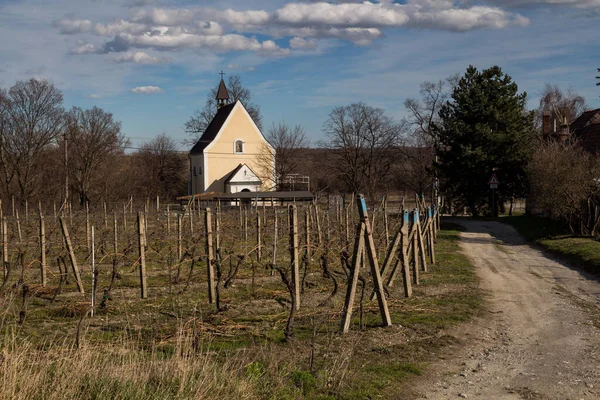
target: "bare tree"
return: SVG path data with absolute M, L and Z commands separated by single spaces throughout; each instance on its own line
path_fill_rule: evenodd
M 541 96 L 539 106 L 536 117 L 536 124 L 541 127 L 544 115 L 549 115 L 561 125 L 565 122 L 569 124 L 585 111 L 587 106 L 585 98 L 570 89 L 566 92 L 562 91 L 557 85 L 546 84 Z
M 43 151 L 54 142 L 64 127 L 64 111 L 62 107 L 62 93 L 49 82 L 33 79 L 26 81 L 19 81 L 6 92 L 0 95 L 0 118 L 1 122 L 0 161 L 4 175 L 5 187 L 9 196 L 14 195 L 13 186 L 22 202 L 26 200 L 44 184 L 38 171 L 44 167 Z
M 191 137 L 186 140 L 186 144 L 194 144 L 206 129 L 214 117 L 217 111 L 217 105 L 216 98 L 218 85 L 208 93 L 205 105 L 202 109 L 197 109 L 185 124 L 185 131 Z M 253 103 L 250 90 L 243 86 L 241 79 L 238 75 L 233 75 L 228 78 L 227 87 L 231 101 L 235 101 L 240 100 L 260 130 L 262 128 L 262 120 L 259 106 Z
M 356 192 L 363 192 L 373 199 L 378 194 L 386 190 L 391 178 L 390 170 L 393 164 L 397 159 L 401 128 L 382 109 L 370 107 L 363 103 L 356 103 L 350 105 L 333 109 L 324 125 L 324 132 L 328 140 L 324 145 L 332 150 L 329 168 L 337 172 L 338 177 L 344 182 L 347 189 Z
M 111 163 L 115 156 L 123 153 L 124 147 L 129 143 L 121 131 L 121 123 L 113 120 L 113 115 L 97 107 L 85 110 L 74 106 L 67 116 L 67 132 L 69 143 L 69 171 L 72 177 L 72 185 L 79 195 L 81 206 L 90 201 L 90 193 L 93 186 L 100 187 L 103 176 L 103 166 Z
M 425 193 L 433 188 L 435 171 L 433 165 L 435 161 L 435 149 L 437 145 L 436 131 L 432 128 L 439 120 L 439 111 L 441 107 L 449 98 L 452 89 L 458 80 L 458 76 L 452 76 L 446 79 L 435 82 L 423 82 L 420 87 L 421 99 L 409 98 L 403 103 L 409 114 L 401 121 L 405 132 L 405 145 L 402 150 L 405 161 L 402 173 L 403 186 L 420 194 Z
M 273 181 L 273 184 L 279 188 L 283 179 L 293 173 L 299 173 L 304 158 L 303 151 L 308 145 L 304 130 L 302 126 L 298 125 L 292 128 L 283 122 L 280 122 L 271 126 L 267 134 L 267 140 L 271 146 L 264 144 L 261 149 L 258 159 L 259 168 L 262 170 L 262 175 Z M 275 149 L 274 161 L 272 149 Z
M 185 192 L 186 188 L 188 175 L 187 162 L 184 154 L 178 151 L 176 143 L 164 133 L 159 135 L 149 142 L 143 144 L 141 148 L 135 155 L 138 161 L 138 168 L 143 171 L 145 194 L 147 196 L 160 196 L 164 198 L 172 198 Z

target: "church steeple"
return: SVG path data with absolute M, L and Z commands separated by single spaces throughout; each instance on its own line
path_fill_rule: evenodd
M 221 75 L 221 79 L 217 93 L 216 97 L 217 103 L 217 109 L 219 109 L 223 106 L 227 105 L 229 102 L 229 94 L 226 87 L 223 77 L 224 74 L 222 70 L 220 74 Z

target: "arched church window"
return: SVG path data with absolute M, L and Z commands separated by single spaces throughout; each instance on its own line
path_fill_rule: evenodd
M 244 151 L 244 144 L 243 140 L 239 139 L 235 141 L 234 148 L 234 152 L 237 153 L 243 153 Z

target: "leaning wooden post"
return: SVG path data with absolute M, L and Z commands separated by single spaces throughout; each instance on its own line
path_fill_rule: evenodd
M 69 234 L 67 226 L 64 220 L 64 217 L 60 217 L 59 220 L 61 228 L 69 256 L 71 262 L 74 275 L 76 280 L 76 284 L 78 289 L 81 294 L 85 293 L 83 285 L 81 280 L 79 268 L 77 262 L 74 251 Z
M 142 212 L 138 212 L 137 224 L 138 232 L 139 256 L 139 266 L 140 278 L 141 298 L 145 300 L 148 296 L 147 280 L 146 269 L 145 254 L 146 242 L 144 214 Z
M 20 221 L 19 214 L 18 210 L 16 210 L 16 217 L 17 229 L 19 241 L 19 243 L 22 243 L 22 233 Z
M 257 260 L 260 264 L 262 257 L 262 246 L 261 242 L 262 240 L 261 235 L 262 237 L 261 226 L 261 216 L 257 209 L 256 217 L 256 221 L 257 225 L 256 224 L 257 232 Z
M 113 228 L 114 239 L 113 246 L 113 262 L 116 268 L 117 263 L 118 241 L 118 224 L 117 215 L 114 211 Z
M 401 255 L 398 259 L 395 267 L 388 279 L 387 285 L 390 289 L 393 286 L 394 280 L 398 272 L 398 268 L 400 268 L 404 286 L 404 292 L 406 297 L 412 297 L 412 289 L 409 259 L 409 214 L 405 210 L 403 213 L 402 225 L 400 230 L 401 240 L 400 238 L 401 248 Z
M 383 204 L 383 208 L 384 224 L 386 243 L 386 248 L 389 248 L 390 244 L 389 229 L 389 225 L 387 209 L 387 199 L 384 195 Z
M 424 272 L 428 272 L 428 266 L 426 257 L 426 253 L 425 249 L 426 243 L 424 239 L 424 234 L 421 227 L 421 224 L 419 216 L 417 216 L 417 233 L 419 248 L 419 252 L 421 259 L 421 263 L 422 271 Z
M 434 238 L 435 234 L 435 216 L 433 215 L 433 211 L 431 207 L 428 210 L 428 217 L 430 222 L 427 229 L 428 229 L 429 249 L 430 261 L 433 265 L 436 263 Z
M 208 292 L 208 299 L 210 304 L 214 304 L 216 297 L 216 291 L 214 279 L 215 279 L 214 264 L 213 244 L 212 225 L 212 216 L 210 208 L 206 208 L 205 217 L 206 240 L 207 262 L 207 270 Z
M 352 269 L 347 288 L 341 325 L 341 329 L 342 333 L 346 333 L 349 331 L 355 296 L 356 289 L 360 272 L 361 260 L 363 258 L 365 241 L 364 242 L 365 232 L 365 223 L 358 223 L 355 239 L 354 249 L 352 261 Z
M 322 243 L 322 233 L 319 215 L 319 212 L 317 203 L 315 203 L 313 208 L 315 213 L 315 219 L 317 230 L 317 244 L 319 247 Z
M 378 264 L 377 255 L 370 224 L 368 217 L 366 202 L 363 195 L 357 195 L 357 204 L 361 222 L 365 223 L 365 247 L 366 247 L 374 285 L 383 324 L 386 326 L 391 326 L 392 324 L 383 287 L 383 284 Z
M 277 211 L 274 207 L 273 209 L 274 213 L 274 228 L 273 245 L 272 266 L 275 267 L 277 262 L 277 252 L 278 230 L 278 218 Z M 271 275 L 273 275 L 273 269 L 271 269 Z
M 46 246 L 45 229 L 45 225 L 44 216 L 40 214 L 40 224 L 39 228 L 40 232 L 40 260 L 41 276 L 42 286 L 45 287 L 47 283 L 46 268 Z
M 413 282 L 416 286 L 420 283 L 419 270 L 419 258 L 418 233 L 417 222 L 419 217 L 418 210 L 414 210 L 411 215 L 412 218 L 411 221 L 412 249 L 413 253 Z
M 298 237 L 298 232 L 297 209 L 295 205 L 290 205 L 288 211 L 290 226 L 290 249 L 292 265 L 291 274 L 294 292 L 294 301 L 296 312 L 300 307 L 300 289 L 301 291 L 300 282 L 299 259 L 299 252 L 298 248 L 299 244 Z

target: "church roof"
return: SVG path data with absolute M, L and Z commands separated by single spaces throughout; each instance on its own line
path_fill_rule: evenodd
M 200 138 L 190 151 L 190 154 L 202 154 L 204 149 L 214 140 L 221 129 L 223 125 L 227 120 L 230 114 L 237 102 L 221 107 Z
M 223 79 L 221 79 L 217 93 L 216 98 L 216 100 L 228 100 L 229 98 L 229 94 L 226 87 L 225 83 Z

